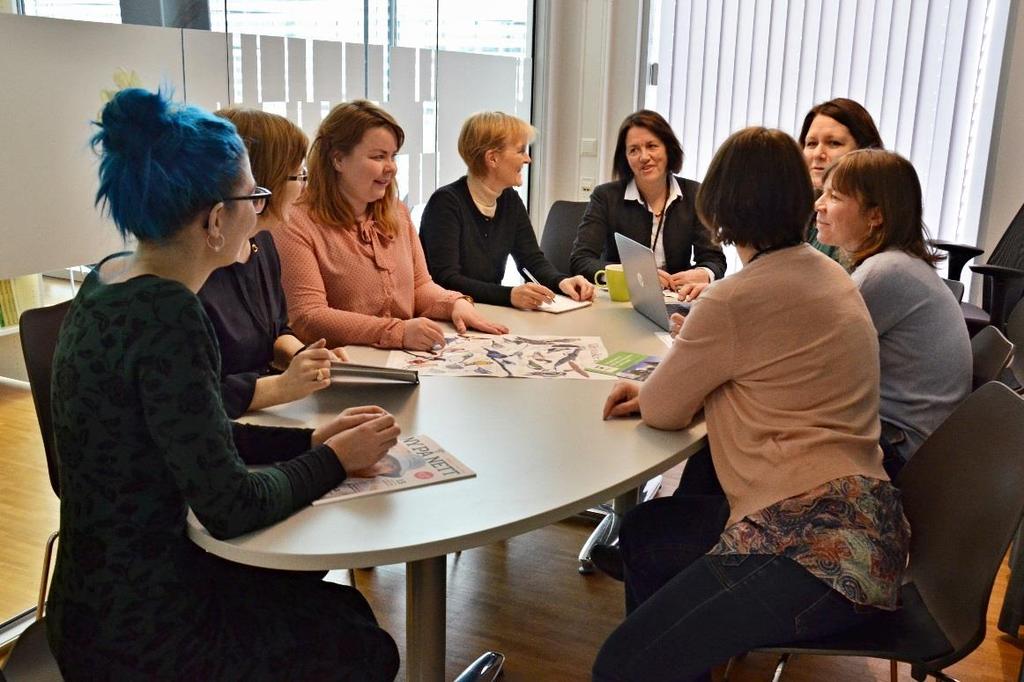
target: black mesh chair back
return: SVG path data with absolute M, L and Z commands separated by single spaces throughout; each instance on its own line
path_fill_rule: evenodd
M 1014 346 L 1014 353 L 1010 363 L 1010 368 L 1013 378 L 1018 386 L 1024 387 L 1024 299 L 1015 306 L 1007 321 L 1006 328 L 1006 335 L 1008 339 Z M 1022 348 L 1018 352 L 1016 348 Z
M 553 203 L 547 216 L 541 237 L 540 246 L 548 261 L 560 272 L 570 274 L 570 256 L 577 229 L 587 206 L 587 202 L 567 201 L 560 200 Z
M 990 381 L 997 380 L 1008 366 L 1015 351 L 1014 344 L 1007 339 L 995 326 L 988 325 L 971 338 L 971 343 L 973 363 L 973 384 L 976 388 Z
M 58 498 L 60 493 L 59 466 L 54 439 L 51 408 L 51 381 L 54 353 L 60 328 L 70 305 L 70 301 L 51 306 L 26 311 L 20 316 L 19 328 L 22 350 L 45 452 L 51 485 Z
M 761 649 L 782 654 L 815 654 L 877 657 L 910 662 L 914 679 L 921 680 L 964 658 L 984 640 L 987 607 L 995 577 L 1024 512 L 1024 400 L 1002 383 L 990 382 L 976 391 L 929 437 L 903 469 L 896 483 L 902 492 L 904 511 L 912 527 L 909 566 L 901 592 L 902 610 L 881 614 L 866 626 L 816 641 Z

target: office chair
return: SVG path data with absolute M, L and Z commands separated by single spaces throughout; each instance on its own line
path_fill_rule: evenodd
M 1024 348 L 1024 299 L 1015 306 L 1006 323 L 1006 335 L 1010 342 L 1014 344 L 1014 348 L 1020 347 Z M 1013 388 L 1019 393 L 1024 390 L 1024 350 L 1019 353 L 1015 352 L 1010 361 L 1009 370 L 1003 373 L 1002 380 Z
M 540 247 L 548 260 L 559 272 L 571 274 L 570 265 L 570 256 L 578 227 L 587 206 L 587 202 L 569 201 L 560 200 L 554 202 L 549 210 L 541 235 Z
M 1024 295 L 1024 205 L 1022 205 L 999 241 L 986 265 L 971 265 L 971 270 L 984 276 L 982 307 L 966 302 L 961 304 L 969 331 L 972 336 L 989 323 L 1002 330 L 1010 312 Z M 931 241 L 932 247 L 949 252 L 949 278 L 959 279 L 961 270 L 966 261 L 984 252 L 975 246 L 960 245 L 942 241 Z
M 892 679 L 896 681 L 896 660 L 911 663 L 911 677 L 920 681 L 930 675 L 940 680 L 952 680 L 941 671 L 969 655 L 985 638 L 987 607 L 995 577 L 1024 511 L 1024 400 L 1003 384 L 991 381 L 970 395 L 924 443 L 902 470 L 896 482 L 902 493 L 903 508 L 912 528 L 909 565 L 901 591 L 901 610 L 881 613 L 863 626 L 820 640 L 757 650 L 782 655 L 773 680 L 779 680 L 788 657 L 799 654 L 873 657 L 893 660 Z
M 54 306 L 24 311 L 19 320 L 21 345 L 44 448 L 51 487 L 56 495 L 60 496 L 59 467 L 54 440 L 51 412 L 51 380 L 53 356 L 60 327 L 71 302 L 65 302 Z M 45 682 L 62 680 L 57 663 L 49 647 L 45 627 L 45 605 L 48 592 L 50 568 L 54 545 L 58 537 L 59 530 L 49 536 L 45 549 L 35 620 L 18 638 L 2 672 L 10 682 L 28 681 Z
M 998 380 L 1009 364 L 1014 354 L 1014 345 L 994 326 L 988 325 L 971 338 L 971 344 L 973 363 L 973 388 L 977 388 L 990 381 Z
M 958 280 L 947 279 L 943 278 L 943 281 L 947 286 L 956 299 L 958 303 L 962 302 L 965 288 L 962 282 Z

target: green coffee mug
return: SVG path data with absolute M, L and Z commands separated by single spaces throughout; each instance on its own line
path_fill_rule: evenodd
M 597 271 L 594 276 L 594 283 L 599 287 L 607 290 L 612 301 L 625 302 L 630 300 L 629 291 L 624 271 L 621 264 L 608 264 L 605 269 Z

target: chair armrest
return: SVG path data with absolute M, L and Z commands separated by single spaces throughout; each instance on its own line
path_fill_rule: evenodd
M 971 265 L 971 270 L 986 277 L 991 284 L 988 306 L 991 324 L 1001 331 L 1005 330 L 1005 324 L 1008 313 L 1006 309 L 1006 298 L 1008 288 L 1013 281 L 1024 278 L 1024 270 L 1004 266 L 992 265 Z
M 956 243 L 940 240 L 929 240 L 930 245 L 935 248 L 946 251 L 950 253 L 962 254 L 970 258 L 980 255 L 984 253 L 984 249 L 975 246 Z
M 1018 278 L 1024 277 L 1024 270 L 1003 266 L 987 264 L 988 265 L 973 265 L 969 266 L 972 271 L 981 275 L 991 277 L 996 280 L 1001 281 L 1006 281 Z
M 971 259 L 984 253 L 984 249 L 969 245 L 961 244 L 940 240 L 929 240 L 929 244 L 934 248 L 948 252 L 948 279 L 959 280 L 961 276 L 964 265 Z

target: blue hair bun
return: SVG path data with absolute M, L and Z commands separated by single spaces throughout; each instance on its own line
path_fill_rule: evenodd
M 232 123 L 197 107 L 172 101 L 167 93 L 133 88 L 120 91 L 104 106 L 91 143 L 100 156 L 99 180 L 96 203 L 102 204 L 124 236 L 132 235 L 141 240 L 160 240 L 171 236 L 201 210 L 216 203 L 230 191 L 240 172 L 239 164 L 245 157 L 245 148 Z
M 102 129 L 98 136 L 108 152 L 127 155 L 146 154 L 152 148 L 153 140 L 166 133 L 174 124 L 170 115 L 173 103 L 161 93 L 156 93 L 137 88 L 121 90 L 102 109 L 100 125 Z

